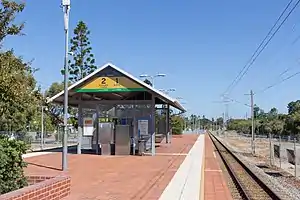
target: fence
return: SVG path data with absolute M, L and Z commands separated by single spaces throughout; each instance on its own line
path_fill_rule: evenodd
M 0 135 L 5 135 L 11 138 L 11 139 L 15 139 L 23 141 L 29 145 L 30 145 L 29 150 L 34 151 L 38 151 L 43 149 L 56 148 L 62 147 L 62 145 L 63 133 L 64 133 L 62 128 L 58 128 L 56 131 L 52 132 L 44 132 L 43 137 L 44 135 L 43 140 L 42 142 L 41 132 L 25 132 L 5 131 L 0 131 Z M 77 140 L 77 136 L 78 136 L 77 132 L 71 132 L 71 130 L 68 134 L 68 145 L 76 145 L 78 141 Z
M 255 154 L 263 157 L 268 160 L 269 164 L 272 166 L 276 166 L 285 170 L 296 176 L 300 173 L 300 168 L 296 165 L 300 165 L 300 149 L 299 140 L 297 136 L 290 135 L 281 137 L 278 135 L 268 134 L 270 135 L 255 135 L 254 145 L 255 149 Z M 224 132 L 219 132 L 215 134 L 226 139 L 227 143 L 233 146 L 246 153 L 251 153 L 251 134 L 238 133 L 234 131 L 228 131 Z
M 281 138 L 281 141 L 292 142 L 294 141 L 294 137 L 298 143 L 299 141 L 299 136 L 291 135 L 286 135 L 279 137 L 281 136 L 279 135 L 271 134 L 272 138 L 272 140 L 278 140 L 279 142 L 279 138 Z M 255 134 L 255 138 L 269 138 L 269 134 Z M 240 136 L 245 137 L 251 138 L 252 136 L 251 134 L 239 133 L 236 132 L 236 134 Z M 228 130 L 227 132 L 229 132 Z M 232 132 L 234 132 L 233 130 Z

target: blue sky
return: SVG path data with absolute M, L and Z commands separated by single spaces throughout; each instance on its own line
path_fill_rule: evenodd
M 160 0 L 145 1 L 131 0 L 127 1 L 91 0 L 71 0 L 72 5 L 70 19 L 70 30 L 74 28 L 79 20 L 85 21 L 91 31 L 91 41 L 97 64 L 100 66 L 109 61 L 136 76 L 145 73 L 149 74 L 166 73 L 168 77 L 156 79 L 156 88 L 177 88 L 170 96 L 183 97 L 189 112 L 209 117 L 220 116 L 224 110 L 224 106 L 213 101 L 221 101 L 220 94 L 224 91 L 247 61 L 273 24 L 289 0 L 263 0 L 241 1 L 235 0 L 227 1 L 213 0 L 207 1 L 191 0 L 187 1 L 177 0 Z M 26 10 L 18 16 L 17 20 L 26 22 L 24 31 L 25 35 L 21 37 L 10 37 L 5 42 L 5 48 L 14 48 L 16 53 L 28 60 L 34 59 L 33 66 L 40 69 L 36 74 L 37 79 L 43 88 L 49 87 L 52 82 L 64 80 L 59 71 L 63 65 L 64 47 L 63 14 L 60 6 L 60 0 L 42 1 L 32 0 L 27 2 Z M 298 7 L 268 47 L 262 54 L 239 84 L 233 90 L 231 97 L 245 103 L 249 103 L 249 96 L 243 95 L 252 89 L 256 92 L 273 83 L 280 80 L 279 74 L 286 69 L 290 68 L 285 77 L 300 70 L 300 42 L 292 43 L 300 34 L 300 9 Z M 288 102 L 299 99 L 299 76 L 292 79 L 265 92 L 255 96 L 255 102 L 266 110 L 276 106 L 281 112 L 286 112 L 286 106 Z M 229 107 L 229 115 L 235 117 L 242 117 L 251 111 L 245 106 L 233 102 Z

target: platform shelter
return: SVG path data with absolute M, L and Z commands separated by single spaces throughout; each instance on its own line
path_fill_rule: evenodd
M 171 139 L 169 110 L 170 106 L 183 112 L 185 112 L 184 108 L 177 100 L 172 98 L 112 64 L 108 63 L 72 85 L 68 89 L 68 96 L 69 106 L 78 108 L 78 142 L 77 153 L 80 154 L 82 149 L 90 149 L 95 150 L 96 154 L 107 155 L 118 155 L 141 154 L 144 152 L 150 152 L 155 156 L 155 104 L 165 105 L 167 110 L 166 115 L 166 128 L 165 135 L 167 143 Z M 47 101 L 63 105 L 64 99 L 64 90 Z

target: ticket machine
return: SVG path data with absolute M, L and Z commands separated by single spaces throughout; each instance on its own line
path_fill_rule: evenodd
M 115 139 L 114 144 L 115 142 L 115 155 L 130 155 L 130 150 L 131 138 L 133 135 L 133 122 L 132 118 L 122 118 L 124 119 L 115 120 Z
M 133 148 L 138 146 L 138 134 L 134 132 L 138 123 L 132 118 L 116 118 L 110 119 L 110 122 L 100 122 L 100 120 L 89 118 L 85 118 L 83 122 L 86 122 L 84 126 L 84 133 L 82 139 L 82 149 L 91 149 L 95 150 L 99 147 L 99 154 L 104 155 L 125 155 L 136 154 L 135 150 L 138 150 Z M 93 123 L 90 121 L 93 120 Z

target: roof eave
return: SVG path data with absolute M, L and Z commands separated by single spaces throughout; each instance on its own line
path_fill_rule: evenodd
M 164 99 L 167 103 L 172 104 L 176 102 L 176 100 L 167 95 L 160 91 L 156 89 L 144 82 L 136 78 L 130 74 L 114 65 L 111 63 L 107 63 L 93 72 L 87 76 L 68 87 L 68 91 L 92 77 L 107 67 L 109 67 L 109 66 L 123 74 L 141 85 L 153 93 L 154 93 L 160 97 L 160 98 Z M 47 100 L 47 103 L 55 102 L 55 98 L 56 99 L 62 95 L 64 94 L 64 90 Z M 184 111 L 184 109 L 179 103 L 179 108 L 177 109 L 183 108 Z

